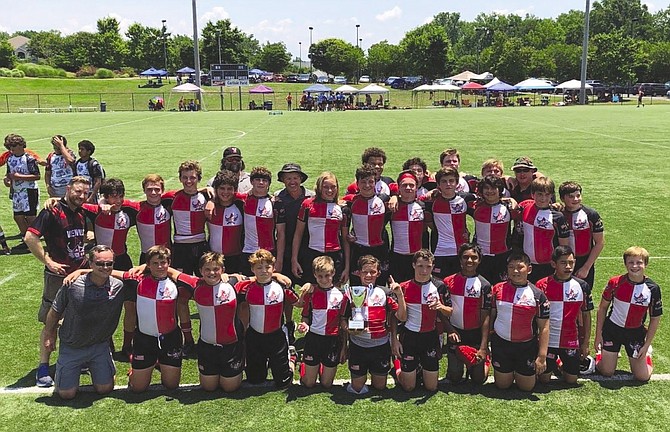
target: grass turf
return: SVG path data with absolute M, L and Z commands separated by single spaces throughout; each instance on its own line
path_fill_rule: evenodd
M 462 171 L 478 173 L 482 159 L 500 157 L 508 167 L 518 155 L 530 155 L 540 169 L 557 183 L 573 178 L 583 184 L 585 204 L 598 209 L 606 224 L 606 247 L 597 265 L 595 296 L 596 302 L 608 277 L 623 272 L 620 256 L 625 248 L 636 243 L 647 248 L 653 257 L 648 274 L 666 290 L 669 282 L 667 260 L 670 253 L 665 220 L 669 209 L 666 163 L 670 147 L 667 143 L 669 106 L 657 105 L 638 109 L 630 106 L 483 109 L 314 113 L 293 112 L 278 116 L 262 112 L 149 113 L 13 114 L 2 116 L 3 133 L 19 133 L 27 139 L 29 147 L 45 157 L 50 148 L 49 138 L 57 133 L 65 135 L 74 149 L 78 140 L 89 139 L 97 145 L 96 155 L 110 176 L 123 178 L 129 198 L 141 198 L 140 182 L 145 173 L 158 172 L 167 180 L 167 189 L 178 189 L 177 166 L 187 158 L 202 160 L 205 180 L 215 174 L 223 148 L 232 145 L 241 147 L 248 170 L 255 165 L 267 165 L 274 173 L 287 161 L 299 162 L 311 177 L 306 184 L 311 187 L 321 170 L 331 170 L 339 177 L 341 190 L 351 181 L 363 149 L 371 145 L 385 148 L 388 158 L 385 172 L 394 177 L 404 160 L 418 155 L 426 160 L 432 171 L 438 167 L 438 154 L 446 147 L 458 147 L 462 156 Z M 276 419 L 283 430 L 297 426 L 297 418 L 309 430 L 318 428 L 318 421 L 349 426 L 370 418 L 393 429 L 407 427 L 427 429 L 436 424 L 452 424 L 460 429 L 472 424 L 484 427 L 490 422 L 506 429 L 545 424 L 548 415 L 557 424 L 582 428 L 596 426 L 601 420 L 616 429 L 634 415 L 646 430 L 668 418 L 662 402 L 670 389 L 668 383 L 654 383 L 642 386 L 616 384 L 617 393 L 592 383 L 567 391 L 546 391 L 540 386 L 532 396 L 497 391 L 489 384 L 479 396 L 464 395 L 449 387 L 444 395 L 407 397 L 395 391 L 354 402 L 341 391 L 306 397 L 300 389 L 282 393 L 245 391 L 231 400 L 219 401 L 196 390 L 171 402 L 179 406 L 173 425 L 184 422 L 191 428 L 220 428 L 223 411 L 236 413 L 239 429 L 270 429 Z M 35 319 L 42 286 L 41 268 L 31 255 L 0 257 L 0 326 L 4 329 L 0 338 L 0 386 L 20 387 L 34 385 L 39 326 Z M 144 418 L 164 417 L 165 397 L 154 394 L 138 397 L 122 395 L 101 399 L 85 394 L 73 405 L 40 396 L 3 396 L 3 418 L 13 419 L 5 425 L 21 429 L 66 428 L 109 428 L 120 422 L 115 413 L 122 408 L 132 423 L 150 430 L 160 427 Z M 663 322 L 656 338 L 654 360 L 658 374 L 670 372 L 667 354 L 670 341 Z M 0 222 L 8 235 L 16 234 L 8 199 L 0 199 Z M 195 361 L 185 361 L 182 382 L 198 382 Z M 136 258 L 139 253 L 137 240 L 131 234 L 130 255 Z M 118 384 L 124 384 L 127 365 L 119 364 Z M 592 415 L 574 415 L 574 408 L 587 406 Z M 78 406 L 91 406 L 87 416 L 77 418 Z M 517 401 L 509 411 L 502 409 L 509 398 Z M 597 416 L 595 407 L 608 413 L 607 418 Z M 338 377 L 347 377 L 346 369 L 341 367 Z M 470 413 L 460 418 L 452 413 Z M 619 365 L 627 369 L 625 357 Z M 281 186 L 274 180 L 272 190 Z

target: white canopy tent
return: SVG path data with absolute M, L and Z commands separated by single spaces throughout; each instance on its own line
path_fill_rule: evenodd
M 556 86 L 556 89 L 565 90 L 580 90 L 581 88 L 581 81 L 579 80 L 574 79 L 572 80 L 566 81 Z M 589 84 L 585 82 L 585 89 L 592 91 L 593 87 Z
M 370 84 L 365 87 L 359 90 L 359 94 L 381 94 L 390 93 L 390 90 L 384 87 L 382 87 L 376 84 Z
M 359 92 L 359 89 L 349 85 L 342 85 L 334 90 L 334 92 L 337 92 L 347 94 L 355 94 Z
M 176 86 L 171 89 L 170 94 L 166 108 L 169 107 L 172 95 L 172 93 L 192 93 L 196 94 L 198 93 L 202 94 L 206 91 L 196 85 L 191 83 L 185 83 L 180 85 Z M 201 96 L 202 106 L 198 109 L 203 110 L 205 109 L 204 100 Z
M 483 80 L 490 80 L 494 76 L 489 72 L 485 72 L 478 74 L 468 70 L 467 70 L 453 76 L 447 78 L 450 79 L 460 81 Z
M 418 92 L 433 92 L 445 91 L 445 101 L 446 99 L 446 92 L 452 92 L 454 93 L 462 91 L 460 87 L 450 84 L 425 84 L 412 89 L 412 95 L 414 99 L 414 105 L 418 108 Z

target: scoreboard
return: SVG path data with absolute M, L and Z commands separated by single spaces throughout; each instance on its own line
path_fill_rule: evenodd
M 211 82 L 211 86 L 245 86 L 249 85 L 249 79 L 248 66 L 243 64 L 212 64 L 210 68 Z

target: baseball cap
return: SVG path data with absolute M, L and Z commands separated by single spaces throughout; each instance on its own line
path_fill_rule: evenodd
M 278 172 L 278 179 L 281 183 L 283 174 L 292 173 L 296 173 L 300 174 L 301 178 L 301 183 L 307 181 L 308 177 L 302 170 L 300 165 L 296 163 L 288 163 L 283 165 L 282 169 Z
M 537 171 L 537 169 L 530 158 L 526 157 L 520 157 L 515 160 L 515 161 L 511 169 L 514 170 L 518 168 L 525 168 Z
M 235 147 L 229 147 L 225 149 L 223 153 L 223 157 L 224 159 L 228 157 L 235 156 L 241 158 L 242 158 L 241 150 L 239 148 Z

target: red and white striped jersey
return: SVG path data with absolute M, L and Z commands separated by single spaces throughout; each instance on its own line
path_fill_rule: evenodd
M 139 281 L 136 295 L 137 327 L 140 332 L 146 335 L 157 337 L 171 332 L 177 328 L 177 321 L 176 314 L 178 297 L 183 296 L 173 281 L 169 279 L 157 280 L 149 275 L 134 277 L 125 272 L 122 279 L 127 280 L 127 279 Z
M 175 192 L 173 191 L 165 193 L 164 198 L 168 199 L 172 198 L 171 208 L 172 212 L 174 227 L 174 243 L 196 243 L 206 240 L 205 231 L 205 224 L 206 220 L 205 213 L 205 206 L 208 198 L 200 191 L 193 195 L 186 194 L 183 190 Z
M 661 291 L 659 286 L 655 282 L 650 279 L 645 277 L 644 281 L 640 283 L 632 283 L 625 274 L 610 279 L 602 294 L 602 299 L 612 303 L 609 313 L 608 318 L 616 325 L 623 328 L 637 328 L 643 325 L 646 319 L 647 313 L 652 317 L 657 317 L 662 315 Z
M 409 255 L 414 253 L 422 248 L 422 238 L 425 227 L 432 219 L 431 215 L 425 209 L 425 203 L 417 201 L 407 203 L 400 201 L 398 203 L 398 209 L 391 217 L 391 226 L 393 238 L 392 248 L 393 252 L 404 255 Z
M 200 278 L 182 273 L 178 276 L 178 281 L 186 284 L 190 289 L 192 297 L 196 303 L 200 319 L 200 339 L 207 343 L 214 345 L 225 345 L 237 342 L 240 337 L 238 333 L 241 323 L 237 316 L 238 294 L 234 287 L 229 283 L 221 282 L 213 286 L 208 285 Z
M 157 206 L 153 206 L 144 201 L 140 203 L 132 202 L 133 206 L 138 210 L 136 228 L 140 241 L 142 253 L 146 253 L 150 247 L 158 245 L 169 246 L 171 242 L 171 217 L 169 209 L 162 203 Z
M 307 224 L 307 228 L 309 233 L 309 248 L 323 253 L 337 251 L 341 249 L 340 237 L 341 229 L 344 224 L 344 217 L 342 209 L 337 203 L 329 203 L 315 197 L 304 200 L 298 214 L 298 219 Z
M 367 331 L 359 335 L 350 335 L 350 339 L 358 345 L 363 347 L 379 345 L 381 343 L 388 342 L 388 333 L 386 325 L 388 314 L 393 313 L 398 310 L 398 305 L 388 288 L 377 286 L 373 288 L 368 288 L 366 298 L 361 305 L 352 305 L 347 312 L 347 316 L 351 317 L 351 309 L 355 307 L 361 307 L 364 320 Z M 371 339 L 376 341 L 371 343 Z
M 435 256 L 456 256 L 460 245 L 469 241 L 469 233 L 467 227 L 466 218 L 469 203 L 475 201 L 475 196 L 471 194 L 458 194 L 450 199 L 445 199 L 440 195 L 433 201 L 428 203 L 428 208 L 432 213 L 435 226 L 438 233 L 438 239 L 435 251 Z
M 409 330 L 417 333 L 429 332 L 434 330 L 436 321 L 437 311 L 430 309 L 429 305 L 439 299 L 446 306 L 451 306 L 451 301 L 447 290 L 444 283 L 432 277 L 428 282 L 420 284 L 414 280 L 407 281 L 400 284 L 403 291 L 407 309 L 407 319 L 404 326 Z
M 272 202 L 270 196 L 260 197 L 249 195 L 245 199 L 243 208 L 244 212 L 244 224 L 245 234 L 243 252 L 248 253 L 252 253 L 261 248 L 272 252 L 275 248 L 275 214 Z
M 390 196 L 397 195 L 398 191 L 398 186 L 392 178 L 385 176 L 381 176 L 379 180 L 376 181 L 375 186 L 375 192 L 377 195 L 384 194 Z M 346 193 L 350 195 L 358 194 L 359 190 L 356 181 L 347 186 Z
M 491 311 L 491 285 L 486 279 L 479 275 L 471 277 L 465 277 L 460 272 L 455 274 L 447 276 L 444 281 L 450 296 L 451 305 L 453 309 L 450 319 L 451 324 L 456 328 L 460 330 L 471 330 L 481 328 L 482 324 L 482 310 L 487 311 Z
M 572 212 L 563 209 L 563 214 L 568 225 L 569 229 L 569 233 L 570 245 L 576 257 L 588 256 L 593 245 L 593 233 L 600 233 L 604 232 L 604 227 L 603 222 L 597 211 L 588 207 L 582 206 L 580 209 Z
M 246 283 L 242 282 L 237 284 L 236 288 L 241 294 L 240 301 L 245 301 L 249 304 L 250 314 L 250 326 L 256 331 L 260 333 L 272 333 L 280 329 L 282 324 L 282 315 L 285 302 L 292 304 L 297 302 L 298 298 L 292 290 L 285 288 L 280 284 L 274 281 L 272 281 L 267 284 L 260 284 L 256 282 L 250 283 Z
M 515 286 L 508 282 L 502 282 L 495 285 L 492 289 L 492 307 L 498 311 L 493 327 L 497 335 L 503 339 L 512 342 L 526 342 L 537 336 L 537 327 L 535 319 L 548 319 L 550 314 L 549 303 L 544 293 L 531 283 L 521 287 Z
M 343 317 L 349 303 L 348 297 L 340 290 L 334 287 L 327 290 L 315 287 L 313 292 L 305 295 L 302 316 L 307 319 L 310 326 L 309 331 L 318 335 L 335 336 L 339 334 L 340 320 Z
M 571 278 L 566 281 L 560 281 L 551 276 L 538 280 L 536 286 L 545 293 L 550 303 L 549 340 L 549 347 L 554 348 L 575 349 L 579 348 L 578 322 L 582 312 L 593 310 L 594 307 L 590 288 L 587 283 L 577 278 Z
M 510 244 L 512 213 L 506 205 L 500 202 L 492 206 L 486 204 L 482 201 L 478 201 L 475 205 L 473 216 L 475 223 L 475 233 L 473 241 L 481 247 L 483 255 L 495 255 L 510 251 Z
M 235 200 L 232 204 L 226 207 L 216 204 L 215 213 L 207 223 L 209 235 L 209 241 L 210 249 L 214 252 L 222 253 L 225 256 L 233 256 L 241 254 L 242 250 L 242 238 L 244 227 L 243 207 L 244 203 L 240 200 Z
M 350 216 L 352 232 L 356 237 L 356 244 L 361 246 L 372 247 L 379 246 L 384 243 L 382 233 L 384 231 L 386 207 L 385 206 L 385 200 L 378 196 L 374 196 L 367 199 L 359 195 L 355 195 L 345 208 L 345 213 Z
M 105 245 L 113 249 L 115 255 L 121 255 L 126 253 L 127 249 L 126 243 L 128 232 L 132 226 L 136 224 L 137 211 L 131 206 L 126 206 L 125 201 L 119 212 L 108 214 L 103 213 L 98 205 L 86 203 L 82 204 L 86 216 L 94 221 L 94 228 L 96 243 L 100 245 Z
M 569 232 L 568 226 L 562 213 L 549 208 L 545 209 L 541 209 L 535 205 L 534 200 L 527 200 L 519 204 L 522 212 L 521 217 L 523 240 L 523 251 L 530 257 L 532 264 L 547 264 L 551 262 L 551 255 L 554 249 L 558 244 L 558 238 L 569 238 Z

